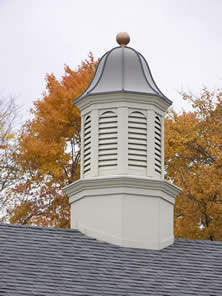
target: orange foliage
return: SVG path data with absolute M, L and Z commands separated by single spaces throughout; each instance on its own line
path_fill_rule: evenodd
M 79 96 L 87 87 L 93 76 L 97 63 L 94 59 L 90 52 L 89 59 L 84 61 L 75 72 L 65 65 L 65 74 L 59 82 L 53 74 L 46 76 L 47 90 L 43 95 L 42 99 L 35 101 L 32 111 L 33 119 L 25 123 L 20 136 L 17 160 L 19 166 L 21 167 L 22 181 L 18 183 L 13 193 L 14 199 L 13 204 L 8 211 L 10 216 L 10 223 L 33 224 L 44 226 L 69 227 L 69 206 L 67 197 L 63 194 L 62 189 L 65 185 L 69 184 L 79 178 L 79 156 L 80 134 L 80 115 L 78 109 L 73 105 L 72 100 Z

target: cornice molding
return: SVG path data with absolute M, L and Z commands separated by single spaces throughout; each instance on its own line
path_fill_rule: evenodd
M 104 106 L 104 104 L 109 103 L 114 103 L 118 105 L 118 104 L 123 102 L 130 103 L 137 103 L 149 105 L 152 105 L 158 108 L 164 112 L 166 111 L 171 104 L 165 101 L 164 99 L 157 95 L 151 94 L 134 93 L 128 92 L 119 92 L 115 93 L 97 94 L 92 95 L 88 95 L 83 98 L 79 101 L 74 104 L 79 108 L 81 112 L 87 108 L 88 108 L 95 104 L 100 104 Z
M 96 177 L 81 179 L 63 188 L 64 192 L 70 197 L 70 203 L 76 202 L 78 200 L 86 196 L 79 195 L 82 191 L 92 192 L 93 190 L 97 190 L 106 189 L 106 195 L 112 194 L 107 190 L 115 188 L 119 189 L 119 193 L 123 194 L 129 189 L 136 189 L 138 194 L 145 196 L 142 191 L 147 190 L 152 190 L 156 192 L 154 195 L 168 200 L 169 202 L 174 203 L 176 197 L 181 191 L 181 189 L 165 180 L 161 180 L 153 179 L 145 177 L 123 176 L 109 176 L 104 177 Z M 163 192 L 168 195 L 168 199 L 160 195 L 159 192 Z M 91 196 L 94 194 L 88 194 Z

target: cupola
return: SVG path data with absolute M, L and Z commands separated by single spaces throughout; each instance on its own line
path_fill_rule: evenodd
M 75 228 L 92 237 L 122 246 L 153 249 L 160 249 L 174 242 L 173 227 L 173 208 L 176 196 L 180 192 L 179 188 L 164 180 L 164 113 L 172 103 L 157 87 L 145 58 L 134 49 L 127 46 L 130 39 L 128 33 L 119 33 L 116 38 L 120 46 L 113 48 L 102 57 L 98 65 L 94 76 L 88 88 L 74 102 L 81 112 L 81 176 L 79 180 L 68 186 L 64 190 L 69 197 L 71 208 L 71 227 Z
M 92 95 L 121 93 L 146 94 L 157 96 L 163 100 L 168 104 L 171 105 L 172 103 L 169 99 L 164 96 L 157 86 L 153 78 L 148 65 L 144 57 L 138 52 L 134 49 L 129 47 L 124 46 L 116 47 L 104 54 L 99 63 L 92 81 L 86 91 L 82 93 L 80 97 L 75 100 L 75 103 L 77 103 L 86 96 Z

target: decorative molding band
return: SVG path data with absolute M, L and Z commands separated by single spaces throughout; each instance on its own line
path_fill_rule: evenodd
M 94 191 L 103 190 L 105 195 L 124 193 L 127 191 L 136 190 L 136 194 L 146 196 L 146 191 L 152 191 L 153 196 L 157 196 L 166 200 L 173 204 L 176 196 L 180 193 L 181 189 L 165 180 L 159 180 L 146 177 L 124 176 L 108 176 L 104 177 L 98 177 L 81 179 L 63 188 L 64 192 L 68 195 L 70 199 L 70 204 L 84 197 L 87 197 L 83 192 L 83 191 L 88 194 L 88 197 L 94 196 Z M 159 193 L 161 192 L 165 193 L 165 195 Z M 127 194 L 132 194 L 131 192 Z M 115 188 L 115 192 L 113 191 Z M 96 197 L 96 191 L 95 194 Z
M 119 92 L 115 93 L 94 95 L 88 95 L 78 102 L 77 101 L 76 105 L 80 110 L 81 112 L 88 107 L 92 106 L 90 105 L 98 104 L 102 105 L 106 103 L 118 103 L 118 106 L 121 102 L 132 103 L 140 103 L 153 105 L 155 106 L 164 112 L 168 109 L 167 108 L 172 104 L 167 103 L 164 99 L 158 96 L 153 94 L 131 93 L 124 93 Z

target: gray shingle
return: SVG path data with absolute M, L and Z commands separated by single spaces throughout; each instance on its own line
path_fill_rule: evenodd
M 25 295 L 36 295 L 40 296 L 61 295 L 65 296 L 72 295 L 187 295 L 222 295 L 222 242 L 201 241 L 177 239 L 173 245 L 160 251 L 156 251 L 140 249 L 123 248 L 89 238 L 75 230 L 46 228 L 15 225 L 0 225 L 0 295 L 20 296 Z

